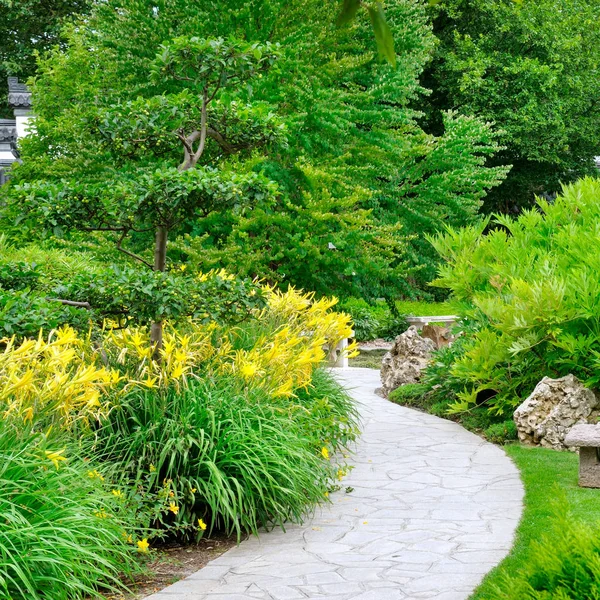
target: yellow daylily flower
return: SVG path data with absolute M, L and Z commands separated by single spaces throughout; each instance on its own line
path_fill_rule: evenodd
M 45 451 L 45 455 L 48 460 L 52 461 L 57 470 L 59 467 L 59 461 L 65 461 L 67 458 L 61 455 L 65 452 L 65 449 L 55 451 Z

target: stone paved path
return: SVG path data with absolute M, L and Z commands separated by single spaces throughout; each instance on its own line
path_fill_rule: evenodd
M 338 492 L 331 495 L 332 505 L 319 511 L 311 521 L 302 526 L 291 526 L 285 533 L 278 530 L 250 539 L 216 559 L 195 574 L 151 596 L 146 600 L 325 600 L 416 600 L 420 599 L 465 600 L 488 571 L 508 553 L 521 512 L 523 490 L 517 470 L 501 449 L 487 443 L 454 423 L 392 404 L 372 393 L 379 384 L 379 372 L 367 369 L 349 369 L 339 374 L 361 406 L 364 432 L 351 461 L 356 466 L 342 484 L 355 488 L 352 493 Z

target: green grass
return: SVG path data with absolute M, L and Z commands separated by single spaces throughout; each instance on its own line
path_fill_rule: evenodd
M 450 304 L 446 302 L 434 302 L 412 301 L 397 301 L 396 304 L 400 313 L 409 316 L 445 316 L 455 314 Z
M 514 461 L 520 470 L 525 489 L 525 508 L 517 533 L 515 544 L 510 554 L 499 566 L 489 573 L 481 585 L 472 596 L 470 600 L 501 600 L 504 596 L 500 596 L 495 589 L 506 577 L 516 577 L 532 557 L 531 543 L 539 539 L 542 534 L 549 537 L 547 546 L 559 545 L 560 528 L 555 528 L 557 516 L 555 508 L 556 497 L 566 497 L 570 512 L 570 519 L 577 519 L 590 528 L 600 523 L 600 490 L 578 487 L 578 457 L 575 453 L 561 452 L 539 448 L 529 448 L 516 445 L 505 446 L 506 452 Z
M 388 350 L 378 349 L 359 353 L 357 357 L 349 359 L 349 367 L 358 367 L 375 369 L 380 370 L 383 357 Z

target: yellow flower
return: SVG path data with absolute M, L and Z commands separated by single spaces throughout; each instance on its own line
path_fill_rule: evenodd
M 346 474 L 344 470 L 340 469 L 337 472 L 337 479 L 341 481 L 345 475 Z
M 150 472 L 155 472 L 156 470 L 155 466 L 152 464 L 150 464 L 149 468 Z
M 207 525 L 202 519 L 198 519 L 198 527 L 203 531 L 207 529 Z
M 146 537 L 144 539 L 137 541 L 137 543 L 138 551 L 142 553 L 146 553 L 148 552 L 149 544 Z
M 174 497 L 175 495 L 173 491 L 170 491 L 169 493 L 169 497 Z
M 240 371 L 241 375 L 245 378 L 248 379 L 252 377 L 257 373 L 258 369 L 258 367 L 253 363 L 245 363 L 241 366 Z
M 324 459 L 328 460 L 330 457 L 329 450 L 324 445 L 321 450 L 321 455 L 322 455 Z
M 46 458 L 51 461 L 52 461 L 57 470 L 59 467 L 59 461 L 65 461 L 67 458 L 61 455 L 66 451 L 64 449 L 53 452 L 49 451 L 45 451 Z
M 97 478 L 101 481 L 104 481 L 104 477 L 95 469 L 92 471 L 88 471 L 87 475 L 92 479 Z
M 123 497 L 123 494 L 121 490 L 112 490 L 112 494 L 117 497 L 119 498 Z
M 327 499 L 329 497 L 329 493 L 327 490 L 324 494 L 324 495 Z
M 179 507 L 173 502 L 171 502 L 169 508 L 169 509 L 173 514 L 177 515 L 179 511 Z
M 196 488 L 191 488 L 190 490 L 191 494 L 195 494 L 197 490 Z

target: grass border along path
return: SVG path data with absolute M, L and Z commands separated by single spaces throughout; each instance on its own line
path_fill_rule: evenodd
M 531 543 L 543 536 L 548 536 L 549 545 L 559 544 L 558 531 L 552 526 L 557 518 L 555 507 L 557 501 L 566 498 L 571 517 L 590 527 L 600 525 L 600 490 L 578 487 L 578 457 L 576 453 L 562 452 L 540 448 L 530 448 L 515 444 L 503 447 L 520 470 L 525 489 L 524 512 L 516 534 L 515 544 L 509 556 L 487 575 L 470 600 L 499 600 L 506 596 L 499 596 L 494 588 L 507 576 L 514 577 L 528 564 L 531 554 Z

